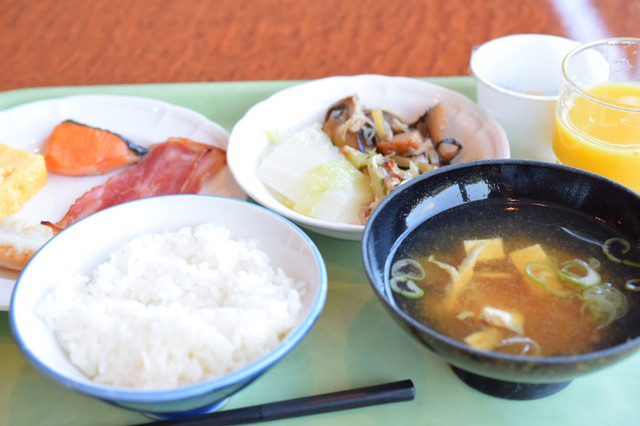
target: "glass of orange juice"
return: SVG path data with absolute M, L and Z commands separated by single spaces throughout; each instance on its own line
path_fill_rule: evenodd
M 584 44 L 571 51 L 565 58 L 562 65 L 562 79 L 557 106 L 552 145 L 554 153 L 560 163 L 584 169 L 612 179 L 640 193 L 640 38 L 611 38 Z

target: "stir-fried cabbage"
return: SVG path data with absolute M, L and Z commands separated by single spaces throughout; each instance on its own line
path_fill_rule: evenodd
M 257 174 L 259 179 L 276 194 L 285 205 L 302 214 L 326 221 L 344 223 L 361 224 L 362 206 L 367 204 L 374 198 L 366 176 L 350 163 L 322 130 L 318 123 L 297 131 L 282 134 L 258 167 Z

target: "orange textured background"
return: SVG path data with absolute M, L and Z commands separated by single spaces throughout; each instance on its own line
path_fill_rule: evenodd
M 251 80 L 310 79 L 332 75 L 370 73 L 415 76 L 468 75 L 468 59 L 473 47 L 483 42 L 506 34 L 532 32 L 578 37 L 585 41 L 600 34 L 588 19 L 596 16 L 610 36 L 640 36 L 640 0 L 583 0 L 578 11 L 562 15 L 556 6 L 564 0 L 334 0 L 320 1 L 278 0 L 95 0 L 0 0 L 0 90 L 42 86 Z M 573 26 L 583 28 L 583 32 L 572 30 Z

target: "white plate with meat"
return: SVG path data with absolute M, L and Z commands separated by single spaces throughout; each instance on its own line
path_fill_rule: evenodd
M 149 98 L 113 95 L 80 95 L 32 102 L 11 108 L 0 112 L 0 143 L 35 153 L 45 154 L 49 136 L 56 125 L 66 120 L 72 120 L 86 125 L 108 130 L 128 138 L 140 146 L 145 147 L 164 142 L 169 138 L 185 138 L 226 150 L 228 141 L 227 131 L 201 114 L 186 108 Z M 113 176 L 122 172 L 118 170 L 105 175 L 76 177 L 49 172 L 46 185 L 13 216 L 35 223 L 46 221 L 55 223 L 63 218 L 75 201 L 94 187 L 104 184 Z M 200 193 L 225 196 L 240 199 L 246 199 L 246 195 L 236 182 L 225 165 L 218 173 L 206 180 L 200 189 Z M 0 268 L 0 309 L 7 310 L 18 272 Z

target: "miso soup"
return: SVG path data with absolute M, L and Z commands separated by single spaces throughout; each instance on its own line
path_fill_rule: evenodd
M 640 254 L 636 242 L 628 241 L 614 228 L 593 218 L 562 207 L 523 201 L 488 200 L 465 204 L 436 216 L 410 232 L 397 243 L 387 265 L 388 282 L 396 304 L 407 313 L 440 333 L 468 344 L 478 349 L 533 356 L 559 356 L 589 352 L 618 344 L 630 337 L 625 332 L 625 324 L 639 321 L 636 305 L 640 292 Z

